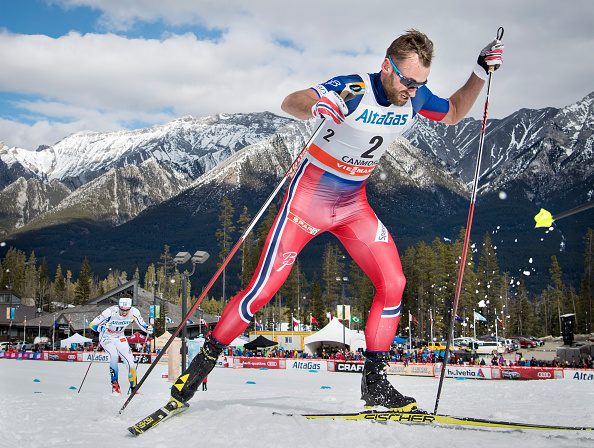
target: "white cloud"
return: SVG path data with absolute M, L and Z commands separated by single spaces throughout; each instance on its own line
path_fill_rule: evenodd
M 505 26 L 504 66 L 494 75 L 489 112 L 489 118 L 501 118 L 521 108 L 562 107 L 578 100 L 592 91 L 590 75 L 593 71 L 594 38 L 589 21 L 594 11 L 594 2 L 581 0 L 572 3 L 572 8 L 558 8 L 559 4 L 544 0 L 519 2 L 503 0 L 495 4 L 461 0 L 420 2 L 407 9 L 399 2 L 372 0 L 362 3 L 349 0 L 282 2 L 275 1 L 117 0 L 53 0 L 68 9 L 83 6 L 101 9 L 103 29 L 112 32 L 83 34 L 72 32 L 56 39 L 45 36 L 0 33 L 0 91 L 31 95 L 36 101 L 19 103 L 25 112 L 48 116 L 33 126 L 19 125 L 18 118 L 5 117 L 0 127 L 0 138 L 10 146 L 21 145 L 31 148 L 60 139 L 59 131 L 84 129 L 101 130 L 105 125 L 114 130 L 130 121 L 159 122 L 188 114 L 203 116 L 223 112 L 253 112 L 267 110 L 280 114 L 280 104 L 285 95 L 297 89 L 305 88 L 339 74 L 378 70 L 386 48 L 392 39 L 408 28 L 416 28 L 426 32 L 436 43 L 436 55 L 428 86 L 440 96 L 449 96 L 468 78 L 480 49 L 493 38 L 499 25 Z M 130 38 L 122 35 L 120 31 L 133 29 L 139 22 L 158 22 L 171 26 L 195 26 L 223 31 L 215 40 L 200 40 L 190 33 L 179 35 L 167 31 L 158 39 Z M 482 117 L 484 99 L 481 95 L 470 115 Z

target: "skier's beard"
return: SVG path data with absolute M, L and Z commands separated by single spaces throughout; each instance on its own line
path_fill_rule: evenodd
M 396 75 L 392 71 L 385 79 L 382 83 L 386 96 L 392 104 L 400 107 L 405 105 L 410 97 L 407 89 L 403 87 L 399 89 L 393 86 L 396 84 L 394 79 Z M 398 79 L 398 85 L 401 85 L 399 81 Z M 402 97 L 405 96 L 405 98 Z

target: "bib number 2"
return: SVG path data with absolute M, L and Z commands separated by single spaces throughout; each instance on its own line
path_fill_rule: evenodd
M 361 158 L 371 159 L 374 158 L 373 152 L 382 146 L 384 140 L 382 136 L 375 136 L 370 139 L 369 143 L 371 146 L 371 148 L 361 154 L 360 157 Z M 323 136 L 323 139 L 329 142 L 331 138 L 335 135 L 335 131 L 332 128 L 328 128 L 326 135 Z

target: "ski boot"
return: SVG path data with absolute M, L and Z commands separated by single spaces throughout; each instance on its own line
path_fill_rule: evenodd
M 213 338 L 209 338 L 205 342 L 199 354 L 195 356 L 189 366 L 175 382 L 171 389 L 171 398 L 170 403 L 177 403 L 177 408 L 180 405 L 189 406 L 187 403 L 194 395 L 198 387 L 204 379 L 213 369 L 219 356 L 225 347 L 225 345 L 221 344 Z
M 386 371 L 390 357 L 389 352 L 372 352 L 364 351 L 365 361 L 361 386 L 361 399 L 365 401 L 365 408 L 369 409 L 374 407 L 381 406 L 392 410 L 396 412 L 409 412 L 417 409 L 417 404 L 414 398 L 405 396 L 396 390 L 388 380 Z
M 112 394 L 116 394 L 117 395 L 121 393 L 120 391 L 120 387 L 118 381 L 110 383 L 112 384 Z

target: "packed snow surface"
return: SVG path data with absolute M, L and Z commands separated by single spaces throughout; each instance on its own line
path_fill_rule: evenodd
M 0 359 L 0 446 L 25 448 L 40 447 L 74 447 L 107 446 L 114 448 L 148 446 L 152 448 L 208 446 L 213 447 L 379 447 L 450 447 L 459 446 L 594 447 L 594 432 L 490 429 L 463 429 L 456 427 L 336 420 L 311 420 L 273 415 L 273 412 L 299 413 L 308 412 L 355 412 L 363 409 L 359 394 L 360 374 L 350 373 L 218 368 L 209 375 L 208 391 L 197 391 L 188 410 L 135 438 L 126 429 L 167 402 L 171 385 L 162 375 L 167 373 L 167 366 L 157 366 L 125 410 L 118 415 L 127 395 L 113 396 L 110 389 L 108 363 L 93 363 L 79 394 L 78 389 L 90 364 L 83 362 L 61 362 Z M 542 424 L 577 426 L 594 426 L 594 383 L 557 380 L 531 381 L 501 381 L 445 379 L 438 412 L 445 414 Z M 433 411 L 439 381 L 433 378 L 390 376 L 391 381 L 402 392 L 416 397 L 420 407 Z M 125 370 L 120 363 L 120 385 L 125 386 Z M 139 376 L 143 375 L 149 365 L 140 365 Z

